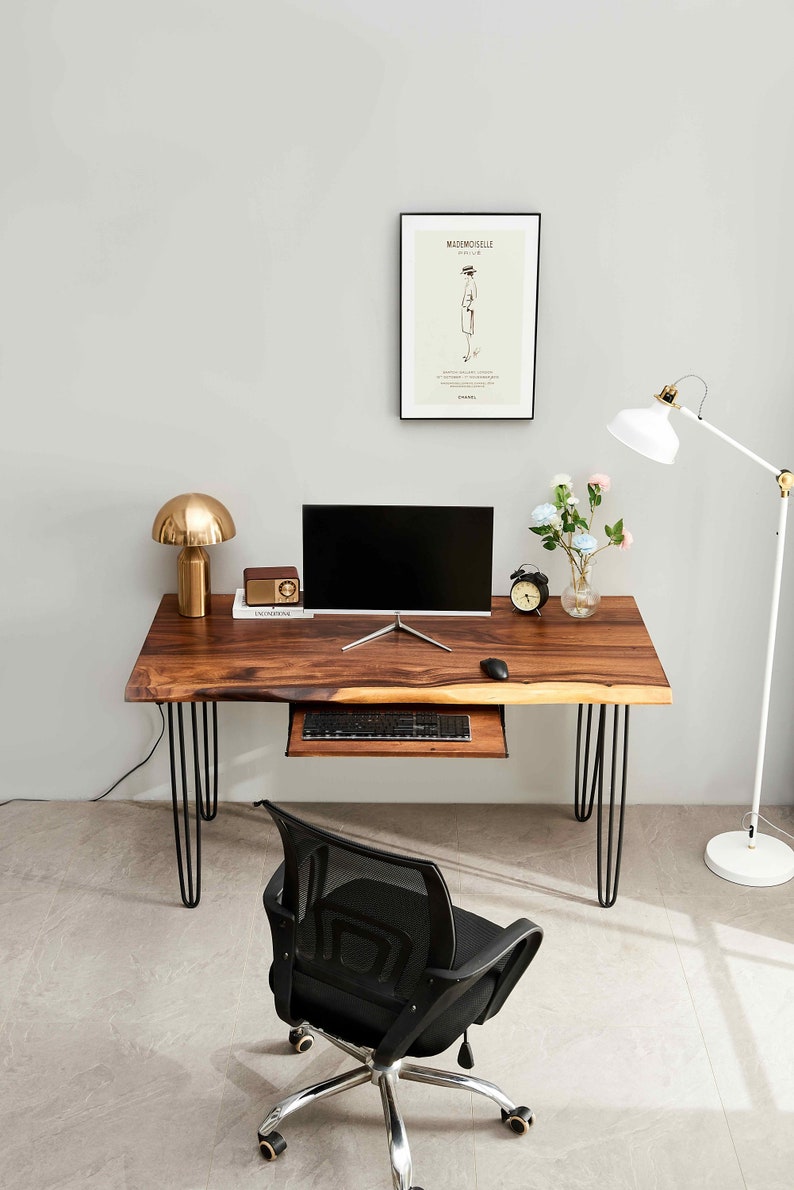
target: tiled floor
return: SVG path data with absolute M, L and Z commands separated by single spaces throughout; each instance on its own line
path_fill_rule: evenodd
M 544 946 L 500 1015 L 472 1035 L 477 1073 L 536 1110 L 537 1124 L 522 1140 L 509 1134 L 486 1099 L 414 1084 L 400 1086 L 418 1184 L 429 1190 L 689 1190 L 791 1190 L 794 1177 L 794 885 L 751 890 L 720 881 L 704 867 L 701 853 L 710 834 L 739 826 L 736 808 L 629 807 L 620 897 L 614 909 L 602 910 L 594 900 L 594 823 L 578 824 L 566 807 L 369 805 L 296 806 L 297 812 L 355 836 L 438 859 L 460 904 L 505 923 L 525 915 L 544 926 Z M 273 1166 L 260 1161 L 255 1129 L 274 1101 L 290 1090 L 348 1067 L 351 1061 L 320 1040 L 305 1056 L 292 1053 L 266 986 L 270 947 L 260 892 L 278 860 L 276 836 L 264 811 L 228 803 L 204 832 L 204 889 L 196 911 L 178 906 L 170 806 L 112 803 L 8 804 L 0 814 L 0 1182 L 11 1190 L 230 1190 L 234 1188 L 390 1190 L 391 1182 L 379 1095 L 368 1085 L 296 1115 L 284 1129 L 290 1148 Z M 775 809 L 771 817 L 794 833 L 794 812 Z M 455 1069 L 455 1048 L 430 1064 Z

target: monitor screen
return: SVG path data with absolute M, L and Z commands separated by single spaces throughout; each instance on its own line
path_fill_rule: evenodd
M 493 507 L 430 506 L 303 505 L 303 583 L 305 608 L 317 611 L 334 611 L 429 614 L 490 614 L 492 581 Z

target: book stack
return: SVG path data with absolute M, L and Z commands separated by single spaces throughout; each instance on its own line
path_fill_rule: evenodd
M 314 617 L 314 612 L 304 608 L 302 603 L 254 606 L 250 606 L 246 603 L 244 589 L 237 589 L 232 608 L 232 617 L 237 618 L 245 618 L 267 620 L 279 620 L 309 618 Z

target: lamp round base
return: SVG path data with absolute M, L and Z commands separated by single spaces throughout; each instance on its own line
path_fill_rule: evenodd
M 741 885 L 763 887 L 782 884 L 794 878 L 794 850 L 781 840 L 772 836 L 756 833 L 753 847 L 748 846 L 748 831 L 733 831 L 714 836 L 708 843 L 705 851 L 704 860 L 709 869 L 722 878 Z

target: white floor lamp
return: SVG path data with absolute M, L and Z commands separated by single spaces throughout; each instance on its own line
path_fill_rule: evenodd
M 761 716 L 752 806 L 749 829 L 723 833 L 712 838 L 707 845 L 704 858 L 708 867 L 722 878 L 741 885 L 768 886 L 782 884 L 794 877 L 794 850 L 777 837 L 758 833 L 758 822 L 774 653 L 781 584 L 789 492 L 794 484 L 794 474 L 769 463 L 694 413 L 677 403 L 679 381 L 662 389 L 649 408 L 622 410 L 606 427 L 621 442 L 654 461 L 673 464 L 679 445 L 677 436 L 669 422 L 670 411 L 674 409 L 711 432 L 755 461 L 776 477 L 780 495 L 777 544 L 761 709 Z M 706 385 L 703 379 L 690 374 L 680 379 L 696 378 Z

